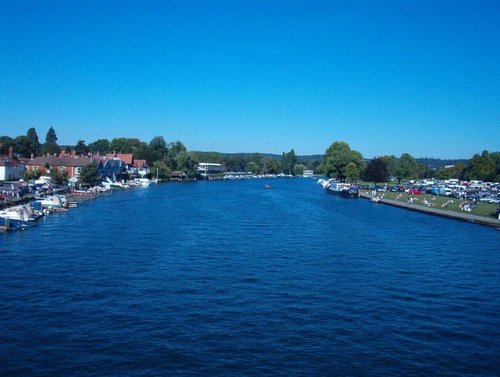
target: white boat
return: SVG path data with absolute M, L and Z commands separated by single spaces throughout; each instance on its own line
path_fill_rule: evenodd
M 15 220 L 25 222 L 29 221 L 33 221 L 36 219 L 34 215 L 33 209 L 28 205 L 18 205 L 20 206 L 11 207 L 0 211 L 0 218 L 7 218 L 11 220 Z
M 116 188 L 114 189 L 130 188 L 130 185 L 120 182 L 115 182 L 111 181 L 107 176 L 106 178 L 106 182 L 103 182 L 103 186 L 107 189 L 111 189 Z
M 65 198 L 62 196 L 56 195 L 52 195 L 54 196 L 50 196 L 43 198 L 38 198 L 36 201 L 40 203 L 42 207 L 49 208 L 63 208 L 65 204 Z
M 140 186 L 147 187 L 151 184 L 151 181 L 147 178 L 136 178 L 135 180 L 136 184 Z
M 332 181 L 330 183 L 326 188 L 326 192 L 330 194 L 337 195 L 346 198 L 359 198 L 359 191 L 357 186 L 347 183 Z
M 322 186 L 323 189 L 325 189 L 332 183 L 330 182 L 334 182 L 334 180 L 330 179 L 318 179 L 317 184 L 321 186 Z

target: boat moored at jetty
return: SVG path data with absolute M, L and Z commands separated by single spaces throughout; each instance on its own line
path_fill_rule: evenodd
M 36 201 L 40 203 L 44 208 L 63 208 L 65 205 L 65 197 L 61 195 L 52 195 L 54 196 L 50 196 L 43 198 L 37 198 Z
M 137 186 L 146 187 L 148 187 L 151 183 L 151 181 L 147 178 L 136 178 L 134 181 Z
M 34 221 L 39 217 L 34 212 L 33 208 L 30 205 L 26 204 L 8 208 L 0 211 L 0 224 L 3 228 L 8 229 L 23 229 L 35 225 Z
M 357 186 L 348 183 L 338 182 L 334 181 L 329 183 L 326 188 L 327 193 L 340 196 L 344 198 L 358 198 L 359 196 L 359 191 Z
M 113 189 L 117 189 L 130 188 L 130 185 L 123 183 L 125 182 L 114 181 L 110 180 L 107 176 L 106 179 L 106 180 L 102 182 L 103 186 L 108 190 Z

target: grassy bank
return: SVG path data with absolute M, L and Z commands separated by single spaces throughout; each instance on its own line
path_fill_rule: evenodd
M 496 217 L 496 211 L 499 206 L 498 204 L 483 203 L 481 202 L 475 203 L 471 201 L 464 200 L 427 194 L 421 195 L 412 195 L 414 205 L 429 206 L 433 208 L 463 213 L 467 213 L 479 216 L 488 217 Z M 379 196 L 383 195 L 385 199 L 395 200 L 403 202 L 407 202 L 408 198 L 408 193 L 388 192 L 382 193 L 380 192 L 376 194 Z M 460 205 L 462 202 L 470 204 L 471 211 L 464 212 L 464 211 L 460 209 Z M 363 193 L 372 193 L 368 190 L 362 190 Z M 425 203 L 430 203 L 430 205 L 423 204 Z

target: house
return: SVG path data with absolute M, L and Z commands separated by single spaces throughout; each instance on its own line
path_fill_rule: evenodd
M 117 157 L 110 158 L 106 157 L 101 157 L 98 161 L 98 173 L 101 179 L 109 178 L 114 181 L 119 181 L 128 179 L 127 166 L 125 162 L 121 158 Z
M 62 174 L 66 173 L 69 178 L 75 177 L 78 178 L 82 168 L 91 164 L 94 160 L 90 157 L 76 157 L 67 156 L 63 157 L 47 156 L 39 156 L 37 157 L 22 159 L 22 161 L 25 165 L 28 171 L 39 171 L 46 172 L 48 167 L 51 169 L 58 169 Z
M 105 156 L 109 159 L 115 159 L 117 158 L 122 160 L 125 164 L 125 168 L 129 175 L 134 176 L 141 175 L 139 176 L 144 176 L 150 173 L 150 170 L 147 164 L 146 160 L 134 159 L 133 154 L 115 153 L 109 153 Z
M 126 169 L 128 170 L 132 167 L 134 163 L 133 154 L 117 153 L 109 153 L 105 156 L 109 159 L 113 159 L 117 158 L 122 160 L 125 164 Z
M 170 180 L 181 181 L 186 179 L 186 175 L 184 172 L 180 171 L 172 171 L 170 176 Z
M 0 181 L 15 180 L 23 179 L 25 168 L 24 164 L 13 155 L 12 150 L 10 146 L 8 155 L 0 155 Z
M 129 169 L 129 172 L 134 175 L 135 175 L 145 176 L 150 173 L 150 169 L 148 165 L 147 164 L 146 160 L 142 160 L 134 159 L 132 168 Z

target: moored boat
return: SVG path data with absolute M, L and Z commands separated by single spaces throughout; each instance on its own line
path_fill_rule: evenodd
M 19 206 L 11 207 L 0 211 L 0 222 L 2 226 L 8 229 L 22 229 L 26 228 L 35 224 L 36 217 L 32 208 L 28 205 L 21 205 Z
M 40 203 L 45 208 L 63 208 L 65 205 L 65 200 L 64 196 L 56 195 L 52 195 L 54 196 L 50 196 L 43 198 L 37 198 L 36 201 Z
M 357 186 L 351 184 L 340 182 L 330 182 L 330 183 L 326 188 L 327 193 L 340 196 L 344 198 L 358 198 L 359 196 L 359 191 Z
M 147 187 L 151 184 L 151 181 L 147 178 L 136 178 L 134 181 L 138 186 Z

